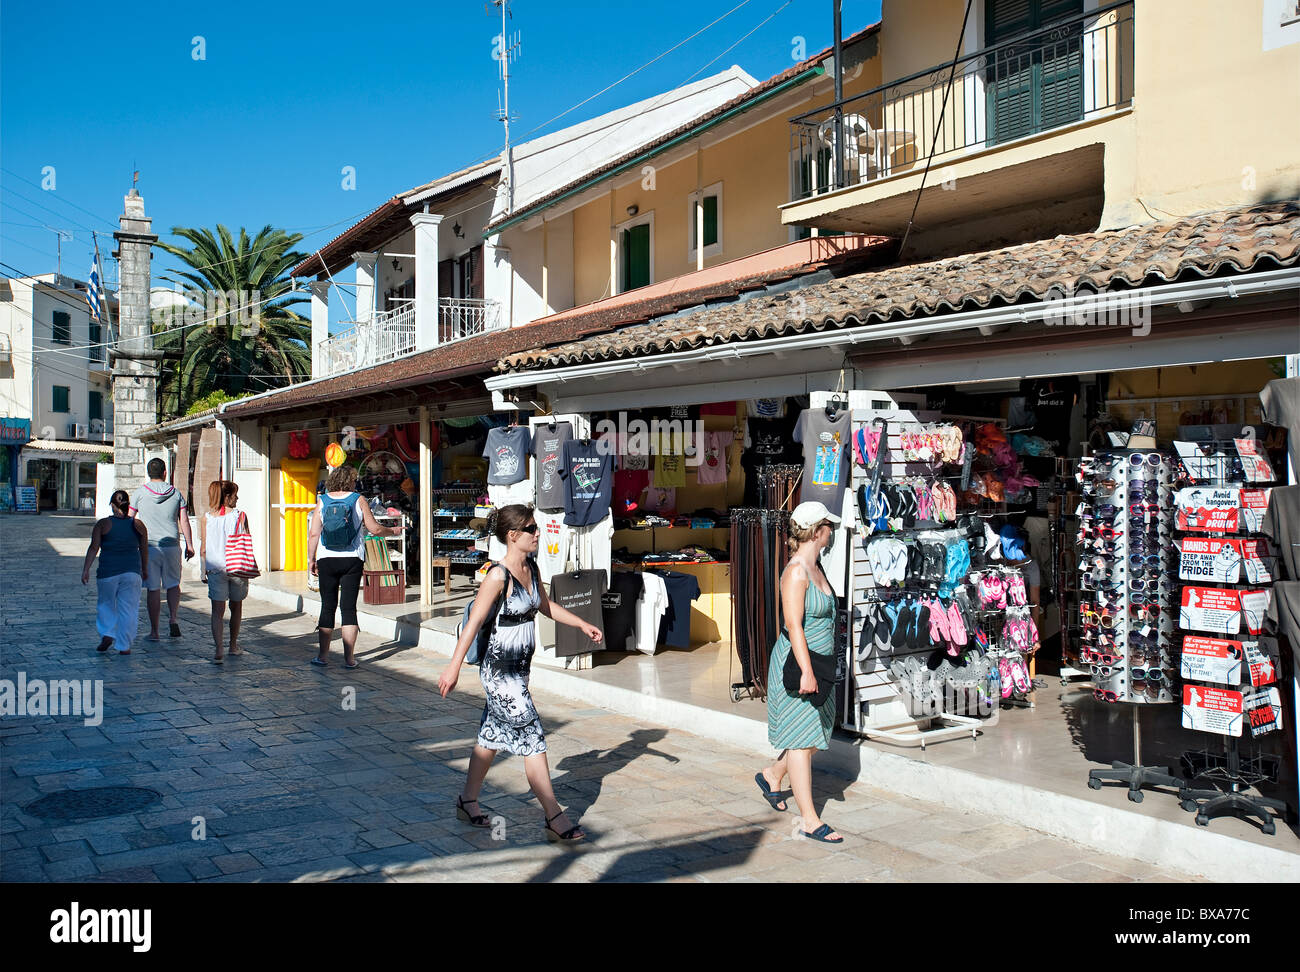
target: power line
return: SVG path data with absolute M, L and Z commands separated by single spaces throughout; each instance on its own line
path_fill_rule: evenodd
M 113 220 L 107 219 L 63 197 L 59 196 L 57 198 L 66 205 L 70 206 L 106 224 L 117 228 L 117 223 Z M 43 191 L 50 191 L 44 189 L 44 187 L 6 168 L 0 167 L 0 171 L 3 171 L 25 183 Z

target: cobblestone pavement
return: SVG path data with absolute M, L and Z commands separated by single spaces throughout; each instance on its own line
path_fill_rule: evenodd
M 130 656 L 95 653 L 94 586 L 78 583 L 89 517 L 0 517 L 0 678 L 103 679 L 103 724 L 88 727 L 78 717 L 6 716 L 0 723 L 0 879 L 8 881 L 842 881 L 1093 881 L 1188 880 L 1141 863 L 1099 854 L 1002 820 L 947 809 L 820 773 L 815 779 L 816 798 L 847 843 L 835 849 L 791 837 L 796 816 L 770 811 L 752 781 L 761 758 L 702 738 L 539 694 L 557 795 L 586 828 L 590 840 L 578 849 L 550 846 L 544 839 L 541 810 L 528 793 L 520 758 L 498 758 L 482 797 L 497 823 L 492 831 L 476 831 L 455 820 L 454 803 L 477 728 L 482 699 L 476 676 L 467 670 L 456 695 L 443 701 L 435 693 L 443 658 L 362 635 L 357 671 L 343 670 L 337 640 L 329 668 L 312 667 L 312 621 L 253 600 L 246 602 L 242 643 L 250 654 L 213 666 L 204 588 L 185 582 L 181 638 L 155 645 L 141 639 Z M 132 785 L 156 790 L 162 798 L 139 812 L 74 823 L 41 820 L 23 811 L 34 799 L 56 790 Z

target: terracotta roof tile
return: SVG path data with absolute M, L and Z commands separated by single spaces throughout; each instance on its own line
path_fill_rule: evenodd
M 1114 230 L 1064 236 L 990 251 L 856 273 L 790 293 L 754 297 L 743 303 L 707 308 L 676 318 L 649 321 L 561 345 L 513 353 L 499 362 L 498 371 L 523 370 L 685 350 L 700 346 L 983 308 L 993 305 L 1042 300 L 1054 285 L 1070 295 L 1080 290 L 1106 290 L 1174 280 L 1190 272 L 1206 277 L 1226 272 L 1246 273 L 1266 258 L 1285 267 L 1300 261 L 1300 201 L 1292 200 L 1204 213 Z

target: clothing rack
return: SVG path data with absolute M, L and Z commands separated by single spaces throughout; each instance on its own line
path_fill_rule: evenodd
M 733 654 L 729 656 L 730 699 L 735 703 L 742 698 L 766 698 L 768 661 L 779 632 L 780 575 L 788 560 L 789 513 L 783 510 L 762 508 L 732 508 L 730 516 L 730 550 L 731 635 Z M 742 681 L 731 681 L 734 659 L 740 662 Z

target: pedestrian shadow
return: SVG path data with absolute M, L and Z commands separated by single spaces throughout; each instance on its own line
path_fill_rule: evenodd
M 553 777 L 552 784 L 557 796 L 566 793 L 578 798 L 573 801 L 580 814 L 590 809 L 599 799 L 606 777 L 619 772 L 643 755 L 657 756 L 671 763 L 680 763 L 679 757 L 652 748 L 651 744 L 663 740 L 667 735 L 667 729 L 639 729 L 632 732 L 626 741 L 611 749 L 603 750 L 595 749 L 565 757 L 556 764 L 555 770 L 564 774 Z

